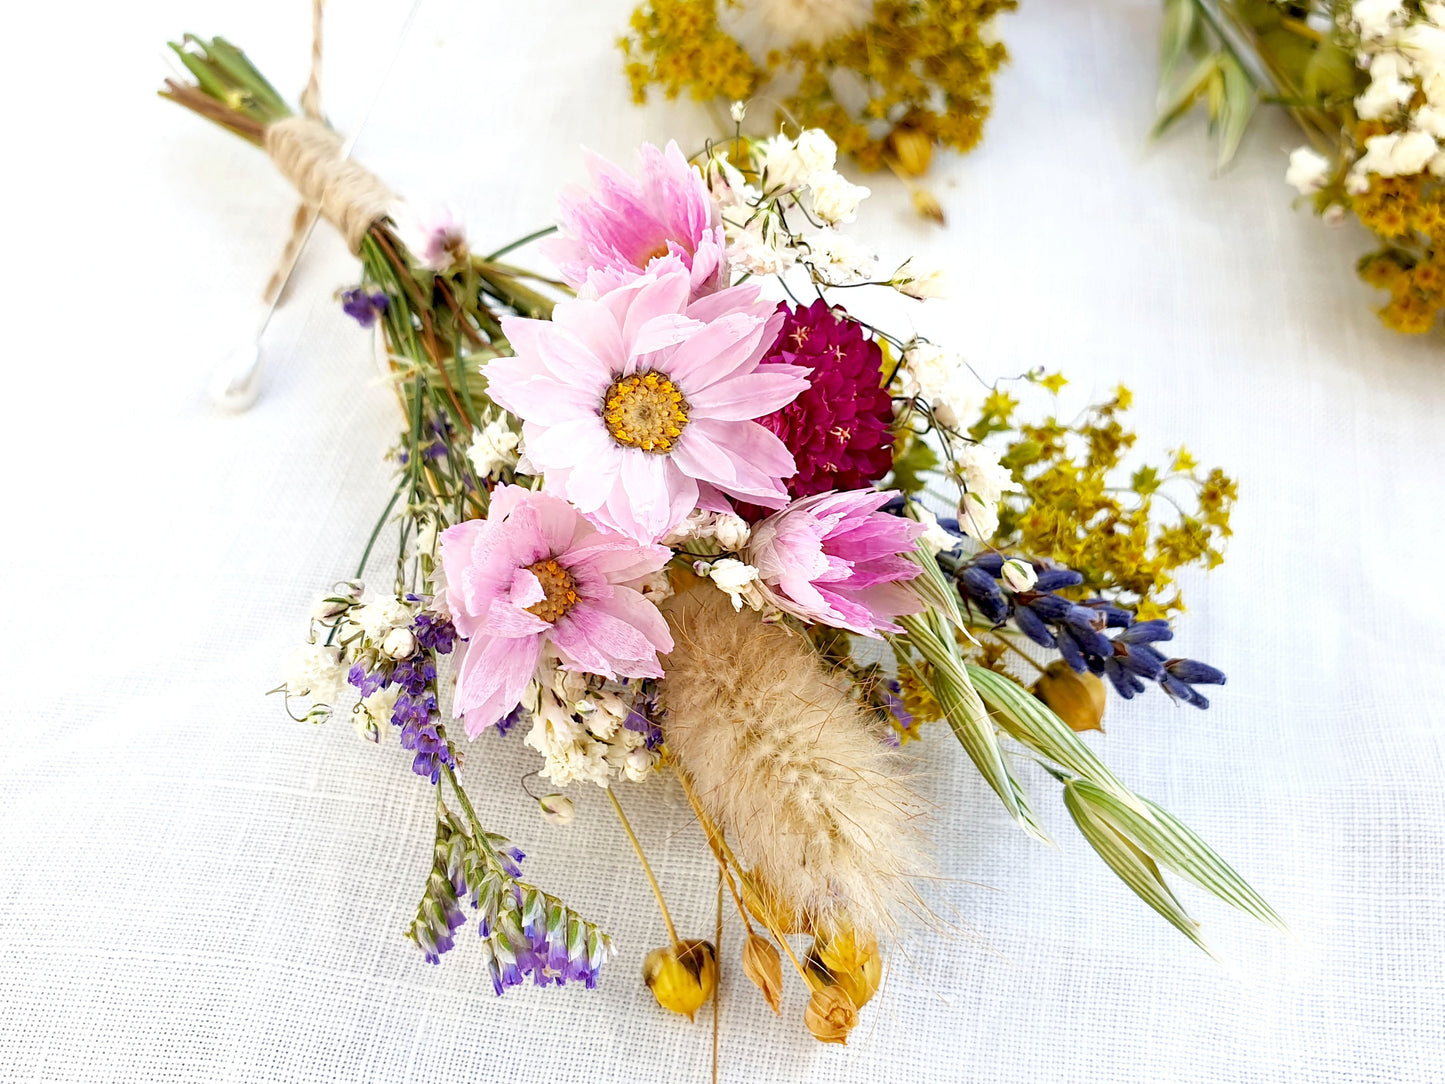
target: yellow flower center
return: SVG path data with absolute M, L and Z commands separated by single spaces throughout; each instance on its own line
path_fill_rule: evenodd
M 527 569 L 537 577 L 546 597 L 526 610 L 545 621 L 554 623 L 571 610 L 580 600 L 575 588 L 575 583 L 570 574 L 552 558 L 529 565 Z
M 605 394 L 602 416 L 610 434 L 619 445 L 638 448 L 649 453 L 661 454 L 669 452 L 688 422 L 688 404 L 671 380 L 654 370 L 616 379 Z

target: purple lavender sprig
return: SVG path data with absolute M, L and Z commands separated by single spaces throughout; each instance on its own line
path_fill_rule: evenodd
M 1192 659 L 1167 657 L 1152 645 L 1172 639 L 1172 630 L 1167 620 L 1139 621 L 1132 612 L 1098 597 L 1077 602 L 1057 593 L 1084 581 L 1078 572 L 1033 562 L 1038 581 L 1028 590 L 1006 592 L 1002 584 L 1004 557 L 997 553 L 980 553 L 958 568 L 955 575 L 960 596 L 966 604 L 997 627 L 1009 623 L 1038 645 L 1056 650 L 1072 669 L 1107 677 L 1121 697 L 1129 700 L 1146 689 L 1145 681 L 1155 682 L 1172 698 L 1204 710 L 1210 701 L 1193 687 L 1202 684 L 1224 684 L 1227 676 L 1216 668 Z M 1119 630 L 1111 637 L 1106 630 Z

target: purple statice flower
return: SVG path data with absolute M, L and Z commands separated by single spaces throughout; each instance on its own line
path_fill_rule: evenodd
M 505 736 L 509 730 L 529 714 L 524 705 L 520 702 L 511 712 L 496 723 L 495 728 L 498 735 Z
M 660 721 L 666 714 L 665 708 L 660 707 L 655 680 L 647 679 L 639 683 L 630 710 L 623 723 L 626 729 L 644 735 L 646 749 L 653 752 L 660 747 L 663 738 Z
M 392 710 L 391 723 L 401 729 L 400 743 L 403 748 L 414 753 L 412 771 L 436 784 L 444 767 L 456 767 L 456 761 L 450 749 L 438 704 L 436 655 L 449 653 L 455 645 L 455 631 L 450 620 L 422 611 L 413 620 L 411 630 L 418 646 L 412 655 L 396 660 L 378 659 L 370 670 L 361 662 L 355 663 L 348 674 L 348 680 L 363 698 L 395 685 L 399 690 Z M 408 595 L 409 601 L 420 601 L 419 597 Z
M 1210 702 L 1192 687 L 1197 684 L 1225 684 L 1225 674 L 1213 667 L 1188 659 L 1169 659 L 1153 645 L 1172 639 L 1173 632 L 1167 620 L 1138 621 L 1133 613 L 1102 598 L 1075 601 L 1057 593 L 1083 583 L 1083 578 L 1077 571 L 1034 563 L 1038 581 L 1028 591 L 1005 591 L 1001 581 L 1004 557 L 997 553 L 980 553 L 955 571 L 956 584 L 963 602 L 998 627 L 1011 621 L 1018 631 L 1040 646 L 1056 650 L 1073 670 L 1107 677 L 1121 697 L 1129 700 L 1146 689 L 1145 682 L 1156 682 L 1170 697 L 1202 709 Z M 1111 637 L 1105 633 L 1110 629 L 1120 630 Z
M 386 294 L 379 291 L 370 293 L 361 287 L 344 291 L 341 296 L 343 311 L 355 320 L 363 328 L 373 327 L 378 316 L 387 312 L 389 307 L 389 300 Z

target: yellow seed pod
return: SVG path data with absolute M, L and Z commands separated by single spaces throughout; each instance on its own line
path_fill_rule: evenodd
M 1073 731 L 1100 730 L 1106 702 L 1104 683 L 1093 673 L 1077 673 L 1060 658 L 1049 665 L 1033 687 L 1034 695 L 1057 714 Z
M 780 1013 L 783 980 L 781 958 L 777 948 L 767 939 L 756 934 L 750 934 L 745 943 L 742 956 L 743 969 L 748 978 L 761 990 L 768 1004 L 775 1013 Z
M 909 125 L 899 125 L 890 132 L 887 138 L 888 149 L 898 168 L 904 173 L 911 176 L 921 176 L 929 168 L 933 151 L 933 145 L 930 136 L 922 130 Z
M 653 950 L 645 959 L 643 967 L 643 980 L 663 1009 L 686 1016 L 692 1021 L 696 1012 L 714 994 L 718 981 L 718 968 L 715 947 L 705 940 L 681 940 L 677 945 Z
M 828 1043 L 846 1044 L 849 1032 L 857 1025 L 858 1019 L 856 1007 L 847 993 L 836 985 L 821 985 L 815 989 L 805 1012 L 804 1021 L 810 1033 L 821 1042 Z
M 876 937 L 870 933 L 860 935 L 856 930 L 846 929 L 830 937 L 816 939 L 809 951 L 806 962 L 810 973 L 825 984 L 835 985 L 848 994 L 855 1008 L 861 1009 L 875 994 L 881 982 L 882 964 Z

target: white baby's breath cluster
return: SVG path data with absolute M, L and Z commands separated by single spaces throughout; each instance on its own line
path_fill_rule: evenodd
M 638 783 L 655 769 L 658 755 L 646 747 L 647 734 L 625 726 L 633 704 L 632 692 L 600 677 L 561 669 L 555 656 L 544 660 L 536 679 L 522 700 L 522 708 L 531 716 L 531 726 L 523 741 L 542 755 L 544 762 L 539 774 L 558 787 L 587 780 L 605 788 L 621 777 Z
M 1005 493 L 1021 491 L 1021 485 L 1013 479 L 1012 472 L 1000 463 L 998 451 L 979 443 L 973 443 L 961 448 L 950 470 L 962 483 L 965 490 L 959 509 L 959 528 L 971 538 L 986 542 L 997 532 L 999 525 L 998 506 Z
M 1368 191 L 1370 174 L 1386 177 L 1413 175 L 1428 171 L 1432 176 L 1445 177 L 1445 52 L 1445 4 L 1425 1 L 1417 14 L 1401 0 L 1359 0 L 1350 8 L 1349 26 L 1359 37 L 1358 65 L 1369 73 L 1369 84 L 1353 103 L 1359 119 L 1399 122 L 1398 129 L 1366 138 L 1365 153 L 1353 162 L 1345 177 L 1345 189 L 1354 195 Z M 1328 158 L 1307 146 L 1293 150 L 1285 179 L 1304 195 L 1318 191 L 1327 183 L 1332 167 Z M 1413 108 L 1409 106 L 1419 92 L 1425 100 Z
M 518 465 L 520 436 L 508 422 L 505 415 L 501 411 L 489 413 L 478 428 L 474 431 L 472 441 L 467 451 L 468 460 L 483 477 L 498 478 L 504 471 L 514 470 Z
M 928 404 L 933 418 L 938 424 L 951 429 L 960 425 L 963 419 L 976 413 L 982 398 L 982 387 L 961 356 L 931 343 L 919 340 L 906 349 L 896 378 L 899 395 L 922 400 Z
M 856 220 L 861 202 L 871 194 L 867 187 L 854 184 L 836 170 L 837 147 L 822 129 L 806 129 L 795 140 L 783 134 L 749 144 L 743 152 L 745 161 L 735 162 L 729 157 L 739 149 L 739 144 L 719 144 L 703 169 L 710 188 L 720 205 L 734 269 L 753 274 L 781 275 L 802 264 L 820 285 L 846 285 L 870 280 L 878 262 L 875 253 L 839 228 Z

